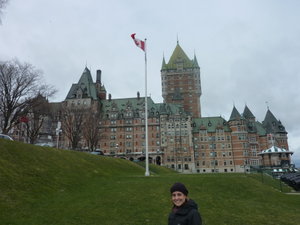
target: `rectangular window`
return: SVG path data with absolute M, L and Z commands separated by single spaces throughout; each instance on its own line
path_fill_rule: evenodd
M 210 152 L 210 157 L 217 157 L 217 152 Z
M 210 144 L 210 149 L 216 149 L 216 144 Z
M 130 142 L 126 142 L 126 147 L 131 147 L 132 143 Z

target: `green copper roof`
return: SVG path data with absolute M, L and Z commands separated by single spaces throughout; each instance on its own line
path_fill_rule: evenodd
M 259 136 L 263 136 L 266 135 L 266 130 L 263 126 L 262 123 L 256 121 L 254 124 L 256 128 L 257 132 L 257 133 Z
M 278 121 L 277 120 L 271 111 L 268 109 L 264 120 L 263 123 L 268 123 L 266 122 L 273 123 L 277 123 Z
M 229 121 L 234 120 L 241 119 L 241 115 L 240 114 L 236 108 L 234 105 Z
M 163 69 L 166 65 L 166 64 L 164 56 L 163 55 L 162 67 Z
M 246 104 L 243 114 L 243 118 L 244 117 L 247 119 L 254 119 L 255 117 L 247 106 Z
M 182 64 L 182 67 L 185 68 L 199 68 L 198 63 L 196 57 L 194 57 L 194 60 L 190 60 L 179 44 L 178 42 L 174 51 L 172 55 L 170 58 L 169 62 L 166 64 L 164 58 L 163 61 L 162 66 L 162 70 L 175 69 L 177 69 L 179 64 Z
M 277 120 L 271 111 L 270 112 L 269 108 L 266 114 L 265 118 L 262 124 L 266 129 L 268 134 L 269 133 L 287 133 L 284 126 L 282 125 L 281 121 Z
M 97 93 L 95 85 L 93 82 L 90 71 L 88 68 L 85 68 L 77 84 L 72 84 L 71 88 L 68 94 L 67 95 L 66 99 L 86 98 L 91 98 L 95 100 L 97 100 Z M 77 96 L 79 92 L 80 94 L 81 92 L 81 97 Z
M 186 113 L 185 113 L 181 104 L 167 103 L 157 103 L 159 104 L 155 104 L 159 107 L 159 110 L 160 114 L 167 115 L 180 115 L 178 114 L 182 113 L 182 115 L 186 115 Z
M 78 83 L 81 84 L 81 83 L 88 84 L 93 83 L 93 81 L 90 70 L 86 67 L 85 68 L 81 77 Z
M 145 104 L 145 100 L 144 96 L 139 98 L 137 97 L 135 98 L 111 99 L 112 100 L 101 100 L 101 109 L 104 115 L 111 112 L 115 112 L 122 113 L 126 111 L 130 111 L 138 113 L 137 114 L 145 109 L 144 102 Z M 182 106 L 178 104 L 156 103 L 155 104 L 149 96 L 147 100 L 148 104 L 148 112 L 149 112 L 148 116 L 150 117 L 162 115 L 171 115 L 175 114 L 179 115 L 181 111 L 184 115 L 184 113 L 182 110 Z M 140 116 L 132 115 L 135 117 L 139 117 Z
M 231 130 L 228 124 L 224 118 L 220 117 L 204 117 L 200 118 L 194 118 L 192 124 L 193 128 L 193 132 L 199 132 L 199 130 L 207 130 L 207 132 L 216 132 L 216 129 L 222 129 L 226 132 L 230 132 Z
M 195 54 L 194 56 L 194 65 L 195 67 L 199 67 L 197 59 Z
M 143 98 L 139 98 L 135 97 L 137 98 L 125 98 L 119 99 L 103 100 L 101 101 L 102 107 L 102 111 L 106 112 L 115 111 L 123 111 L 128 109 L 135 110 L 140 110 L 144 109 L 144 105 L 145 99 Z M 153 107 L 154 103 L 151 98 L 148 98 L 148 109 Z

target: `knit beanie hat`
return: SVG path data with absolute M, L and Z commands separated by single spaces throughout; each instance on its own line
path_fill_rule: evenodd
M 176 191 L 182 192 L 183 194 L 187 196 L 188 195 L 188 191 L 185 186 L 185 185 L 179 182 L 178 182 L 174 184 L 170 189 L 171 194 Z

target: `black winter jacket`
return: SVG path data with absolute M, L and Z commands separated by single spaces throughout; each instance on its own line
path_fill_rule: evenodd
M 198 211 L 198 207 L 196 203 L 193 200 L 189 199 L 188 201 L 176 210 L 174 211 L 173 209 L 172 211 L 169 215 L 168 221 L 168 225 L 202 225 L 202 220 L 199 212 Z

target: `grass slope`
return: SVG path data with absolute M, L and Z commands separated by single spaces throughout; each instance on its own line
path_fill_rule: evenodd
M 278 191 L 278 183 L 265 176 L 262 183 L 261 175 L 231 174 L 213 174 L 183 175 L 174 173 L 167 169 L 151 165 L 152 177 L 145 177 L 143 167 L 134 163 L 120 159 L 96 156 L 84 153 L 46 148 L 0 140 L 0 225 L 7 225 L 53 225 L 92 225 L 96 224 L 111 225 L 162 225 L 167 224 L 167 217 L 171 206 L 169 188 L 176 181 L 185 182 L 190 192 L 190 197 L 198 203 L 205 224 L 292 224 L 299 224 L 300 218 L 300 195 L 288 195 Z

